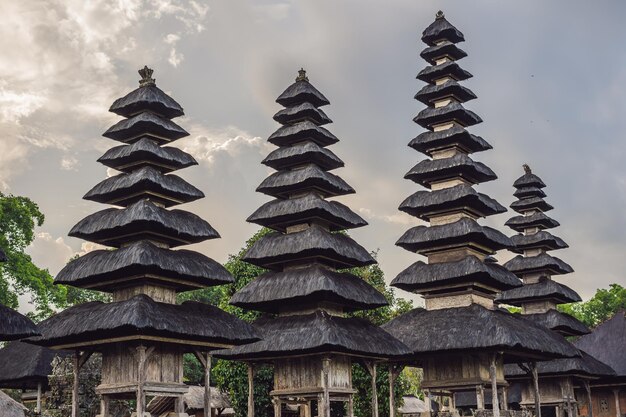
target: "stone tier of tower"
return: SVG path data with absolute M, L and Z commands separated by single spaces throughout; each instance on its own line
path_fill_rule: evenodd
M 461 82 L 473 76 L 461 67 L 457 61 L 468 55 L 456 45 L 464 40 L 464 35 L 439 12 L 434 22 L 423 32 L 422 41 L 428 45 L 419 55 L 430 64 L 416 75 L 418 79 L 427 83 L 414 97 L 426 106 L 413 120 L 427 130 L 410 141 L 409 146 L 429 157 L 413 167 L 404 177 L 427 189 L 416 192 L 401 203 L 399 209 L 428 223 L 411 228 L 396 241 L 398 246 L 426 257 L 428 262 L 417 261 L 399 274 L 392 282 L 393 286 L 422 295 L 425 301 L 425 309 L 417 308 L 382 326 L 412 349 L 415 362 L 420 363 L 424 371 L 423 389 L 450 396 L 455 391 L 476 390 L 479 410 L 484 408 L 484 390 L 486 386 L 506 388 L 503 362 L 576 354 L 566 341 L 530 322 L 494 308 L 494 299 L 499 292 L 512 289 L 523 285 L 515 275 L 496 263 L 492 256 L 499 250 L 510 248 L 513 242 L 498 230 L 480 224 L 478 219 L 507 211 L 497 201 L 475 189 L 477 185 L 498 178 L 489 167 L 473 159 L 472 154 L 492 149 L 485 140 L 469 132 L 468 128 L 483 121 L 477 115 L 463 105 L 477 96 Z
M 304 408 L 317 401 L 319 415 L 329 416 L 331 400 L 351 403 L 352 393 L 351 368 L 352 358 L 378 359 L 409 353 L 404 345 L 379 328 L 362 319 L 345 317 L 347 312 L 376 308 L 387 304 L 384 296 L 360 278 L 342 270 L 375 264 L 371 254 L 342 231 L 367 225 L 365 221 L 348 207 L 329 198 L 354 193 L 354 189 L 332 171 L 343 166 L 343 162 L 328 147 L 339 140 L 323 126 L 331 122 L 321 107 L 330 103 L 309 81 L 304 70 L 300 70 L 297 79 L 276 99 L 284 108 L 274 115 L 274 120 L 283 125 L 267 139 L 278 147 L 263 160 L 264 164 L 276 170 L 261 183 L 257 190 L 273 198 L 249 216 L 248 221 L 275 230 L 255 243 L 244 256 L 245 261 L 269 270 L 233 296 L 231 303 L 244 308 L 276 314 L 275 318 L 261 319 L 255 323 L 262 337 L 262 341 L 234 348 L 217 356 L 250 361 L 271 361 L 274 365 L 274 389 L 271 393 L 279 413 L 281 401 L 299 401 Z
M 110 248 L 91 252 L 69 263 L 56 277 L 55 283 L 111 293 L 112 303 L 90 302 L 65 310 L 41 324 L 42 337 L 35 342 L 57 349 L 70 349 L 82 354 L 77 366 L 94 351 L 102 354 L 102 380 L 96 391 L 103 395 L 102 416 L 107 417 L 109 399 L 136 398 L 138 415 L 143 415 L 146 394 L 178 397 L 177 412 L 181 412 L 182 396 L 188 389 L 183 380 L 183 352 L 193 352 L 206 359 L 204 352 L 258 340 L 251 326 L 215 307 L 197 302 L 176 303 L 176 295 L 181 292 L 234 282 L 232 276 L 217 262 L 198 252 L 174 248 L 220 237 L 218 233 L 209 223 L 192 213 L 171 207 L 197 200 L 204 196 L 200 190 L 172 172 L 197 164 L 191 155 L 168 145 L 189 134 L 171 119 L 184 115 L 182 107 L 155 85 L 151 68 L 140 69 L 140 87 L 114 102 L 109 111 L 125 117 L 106 131 L 103 136 L 121 143 L 107 151 L 99 160 L 103 165 L 121 172 L 100 182 L 85 195 L 85 199 L 114 206 L 87 216 L 72 228 L 69 234 Z

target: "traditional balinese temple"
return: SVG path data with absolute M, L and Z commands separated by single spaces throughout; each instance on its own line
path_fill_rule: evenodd
M 428 262 L 418 261 L 400 273 L 392 282 L 392 286 L 423 295 L 426 308 L 417 308 L 390 321 L 382 327 L 406 344 L 413 351 L 412 358 L 406 364 L 423 368 L 422 388 L 428 393 L 449 398 L 449 411 L 455 413 L 454 392 L 473 391 L 477 398 L 477 410 L 485 414 L 485 387 L 492 388 L 493 415 L 499 416 L 501 407 L 506 409 L 506 388 L 508 384 L 504 375 L 504 363 L 525 362 L 578 355 L 577 351 L 563 338 L 524 318 L 496 308 L 493 300 L 499 292 L 519 287 L 523 284 L 515 275 L 495 262 L 493 255 L 499 250 L 513 247 L 511 240 L 501 232 L 478 223 L 479 218 L 505 212 L 505 208 L 492 198 L 475 190 L 474 186 L 498 178 L 489 167 L 471 158 L 471 154 L 492 149 L 485 140 L 466 129 L 483 121 L 462 104 L 477 97 L 459 82 L 471 77 L 470 73 L 460 67 L 457 61 L 468 55 L 456 45 L 464 40 L 464 35 L 439 12 L 435 20 L 422 34 L 422 41 L 428 45 L 420 54 L 429 64 L 416 78 L 427 83 L 416 95 L 416 99 L 427 106 L 414 118 L 415 122 L 427 130 L 411 141 L 409 146 L 427 156 L 404 176 L 429 190 L 417 191 L 400 204 L 400 210 L 429 223 L 411 228 L 396 242 L 398 246 L 427 257 Z
M 378 327 L 363 319 L 346 317 L 346 313 L 385 306 L 387 302 L 383 295 L 360 278 L 340 270 L 371 265 L 376 262 L 369 252 L 342 231 L 363 226 L 367 223 L 348 207 L 329 198 L 354 193 L 354 189 L 330 171 L 345 165 L 328 147 L 339 140 L 323 126 L 332 122 L 320 107 L 329 104 L 327 98 L 311 84 L 304 70 L 300 70 L 295 82 L 278 97 L 277 102 L 286 107 L 275 114 L 274 119 L 282 125 L 268 140 L 278 147 L 263 160 L 263 164 L 277 170 L 262 182 L 256 190 L 274 198 L 250 215 L 249 221 L 275 230 L 255 243 L 244 256 L 245 261 L 269 270 L 234 295 L 231 301 L 233 305 L 268 314 L 254 323 L 261 336 L 261 341 L 215 354 L 221 357 L 249 362 L 251 379 L 255 363 L 271 363 L 274 369 L 274 388 L 270 393 L 275 406 L 275 416 L 280 416 L 285 404 L 300 405 L 302 416 L 310 417 L 316 408 L 318 416 L 330 417 L 331 402 L 347 403 L 346 415 L 353 416 L 352 397 L 355 392 L 351 377 L 352 363 L 358 360 L 366 365 L 375 378 L 377 360 L 409 353 L 406 346 Z M 254 417 L 254 403 L 250 396 L 248 416 Z
M 543 190 L 547 186 L 537 175 L 533 173 L 528 165 L 524 165 L 524 175 L 517 179 L 514 183 L 516 201 L 511 204 L 511 208 L 519 214 L 505 223 L 519 234 L 511 238 L 514 244 L 510 250 L 519 254 L 503 265 L 522 279 L 524 286 L 502 292 L 495 301 L 499 303 L 521 307 L 521 313 L 527 318 L 564 336 L 577 336 L 589 333 L 589 329 L 582 323 L 573 317 L 557 310 L 557 305 L 581 301 L 579 295 L 572 289 L 553 280 L 551 276 L 572 273 L 572 267 L 560 259 L 547 252 L 569 247 L 562 239 L 551 234 L 546 230 L 559 226 L 558 222 L 544 213 L 554 208 L 543 199 L 547 196 Z M 539 393 L 541 408 L 539 415 L 546 417 L 575 417 L 577 404 L 584 402 L 576 398 L 574 386 L 579 385 L 587 388 L 584 398 L 588 403 L 590 381 L 614 374 L 611 368 L 587 354 L 583 353 L 582 357 L 561 359 L 537 363 L 537 369 L 539 380 Z M 534 408 L 536 402 L 533 382 L 528 369 L 512 364 L 505 367 L 505 377 L 509 382 L 518 381 L 522 384 L 522 395 L 520 406 L 526 408 Z
M 608 365 L 615 371 L 614 375 L 605 376 L 591 382 L 591 399 L 580 407 L 580 414 L 589 417 L 624 417 L 626 413 L 626 355 L 624 351 L 626 344 L 626 310 L 621 310 L 614 314 L 611 318 L 600 324 L 589 334 L 582 336 L 573 343 L 581 350 Z
M 113 302 L 89 302 L 73 307 L 53 316 L 40 325 L 42 336 L 32 341 L 49 348 L 74 350 L 74 386 L 72 416 L 78 417 L 78 370 L 93 352 L 102 354 L 102 382 L 95 390 L 102 396 L 100 417 L 108 417 L 110 400 L 136 399 L 136 416 L 145 416 L 146 396 L 168 396 L 177 398 L 176 416 L 184 416 L 182 396 L 189 390 L 183 380 L 183 353 L 194 352 L 206 368 L 206 388 L 210 390 L 210 351 L 258 340 L 254 329 L 246 323 L 216 307 L 203 303 L 188 301 L 177 305 L 176 296 L 181 292 L 234 282 L 232 276 L 217 262 L 198 252 L 174 248 L 219 237 L 218 232 L 199 216 L 183 210 L 168 208 L 203 198 L 203 192 L 171 172 L 197 164 L 191 155 L 168 145 L 189 134 L 171 119 L 184 115 L 181 106 L 156 86 L 151 69 L 144 67 L 140 72 L 140 87 L 114 102 L 109 111 L 125 117 L 106 131 L 103 136 L 123 143 L 108 150 L 99 160 L 103 165 L 122 172 L 99 183 L 85 195 L 84 199 L 115 206 L 88 216 L 73 227 L 71 235 L 112 248 L 93 251 L 69 263 L 56 277 L 55 283 L 110 293 Z

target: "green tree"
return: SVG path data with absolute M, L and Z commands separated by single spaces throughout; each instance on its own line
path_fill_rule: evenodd
M 587 325 L 593 327 L 608 319 L 618 311 L 622 309 L 626 309 L 626 288 L 615 283 L 610 285 L 608 289 L 598 289 L 593 297 L 589 300 L 585 302 L 579 302 L 557 306 L 559 310 L 575 317 Z

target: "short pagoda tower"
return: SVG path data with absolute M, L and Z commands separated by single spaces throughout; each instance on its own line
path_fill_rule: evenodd
M 463 103 L 476 98 L 475 94 L 460 83 L 473 75 L 460 67 L 457 61 L 468 55 L 456 45 L 464 40 L 464 35 L 448 21 L 440 10 L 435 20 L 422 34 L 422 41 L 428 45 L 419 55 L 430 64 L 416 76 L 427 84 L 416 94 L 415 99 L 428 106 L 414 118 L 415 122 L 427 130 L 411 141 L 409 146 L 427 156 L 404 176 L 429 190 L 415 192 L 400 204 L 400 210 L 429 223 L 411 228 L 396 241 L 398 246 L 426 257 L 428 262 L 418 261 L 400 273 L 392 282 L 392 286 L 423 295 L 426 308 L 417 308 L 390 321 L 382 327 L 406 344 L 413 352 L 411 363 L 422 366 L 424 374 L 421 388 L 435 395 L 449 397 L 449 411 L 454 412 L 454 392 L 475 391 L 479 411 L 485 414 L 485 388 L 492 388 L 493 415 L 499 416 L 501 406 L 506 409 L 505 393 L 507 385 L 504 375 L 504 363 L 533 361 L 540 359 L 577 355 L 576 351 L 562 338 L 525 319 L 494 307 L 494 298 L 500 291 L 512 289 L 523 285 L 516 276 L 498 264 L 492 256 L 499 250 L 511 247 L 512 241 L 500 231 L 479 224 L 479 218 L 505 212 L 505 208 L 492 198 L 475 190 L 474 186 L 498 178 L 489 167 L 471 158 L 471 154 L 492 149 L 485 140 L 469 132 L 468 128 L 483 121 L 478 115 L 464 107 Z
M 251 377 L 255 363 L 266 362 L 274 365 L 274 388 L 270 394 L 275 405 L 275 416 L 280 417 L 283 403 L 297 404 L 306 417 L 311 415 L 312 404 L 316 403 L 319 416 L 330 417 L 330 402 L 347 402 L 347 415 L 352 417 L 352 397 L 355 392 L 352 386 L 351 370 L 353 361 L 362 360 L 372 373 L 376 372 L 376 361 L 409 353 L 405 345 L 365 319 L 344 317 L 347 312 L 376 308 L 388 304 L 384 296 L 360 278 L 340 270 L 374 264 L 375 260 L 366 250 L 341 231 L 366 225 L 365 221 L 345 205 L 327 199 L 356 192 L 343 179 L 329 172 L 345 164 L 327 147 L 339 141 L 332 133 L 322 126 L 332 122 L 320 107 L 330 103 L 310 82 L 304 70 L 300 70 L 295 82 L 278 97 L 277 102 L 286 108 L 275 114 L 274 119 L 282 125 L 268 140 L 277 147 L 262 162 L 277 171 L 265 179 L 256 190 L 275 198 L 263 205 L 249 217 L 249 221 L 275 230 L 255 243 L 244 256 L 245 261 L 269 270 L 235 294 L 231 300 L 233 305 L 274 315 L 259 319 L 254 324 L 260 333 L 261 341 L 218 353 L 216 356 L 249 362 Z M 248 416 L 254 417 L 254 398 L 250 397 Z
M 507 226 L 519 233 L 511 238 L 515 246 L 509 250 L 520 254 L 503 265 L 522 279 L 524 286 L 502 292 L 495 301 L 499 303 L 521 307 L 523 316 L 564 336 L 577 336 L 589 333 L 589 329 L 582 323 L 573 317 L 557 310 L 559 304 L 582 301 L 580 296 L 572 289 L 553 280 L 552 276 L 573 273 L 572 267 L 560 259 L 549 254 L 548 252 L 569 247 L 562 239 L 551 234 L 547 230 L 560 226 L 558 222 L 546 215 L 553 207 L 545 201 L 544 183 L 525 163 L 524 174 L 514 182 L 516 201 L 509 206 L 519 214 L 506 222 Z M 579 358 L 558 359 L 537 364 L 541 408 L 554 410 L 556 416 L 575 417 L 576 399 L 574 389 L 575 383 L 589 387 L 589 381 L 614 373 L 610 368 L 587 354 Z M 507 380 L 522 382 L 522 398 L 520 403 L 522 407 L 535 408 L 535 393 L 533 383 L 529 375 L 530 370 L 511 364 L 504 369 Z
M 181 292 L 234 282 L 232 276 L 219 263 L 197 252 L 174 248 L 219 237 L 218 232 L 203 219 L 187 211 L 167 208 L 203 198 L 203 192 L 171 172 L 197 164 L 192 156 L 168 144 L 189 134 L 170 119 L 184 115 L 182 107 L 156 86 L 152 70 L 145 66 L 140 72 L 140 87 L 114 102 L 109 111 L 125 118 L 104 132 L 104 136 L 123 143 L 106 152 L 99 160 L 103 165 L 122 172 L 99 183 L 85 195 L 85 199 L 122 208 L 108 208 L 88 216 L 74 226 L 69 235 L 107 246 L 112 248 L 93 251 L 69 263 L 56 277 L 55 283 L 111 293 L 113 302 L 89 302 L 68 309 L 41 323 L 42 338 L 33 339 L 35 343 L 55 349 L 75 350 L 74 369 L 73 417 L 78 417 L 78 370 L 92 353 L 102 354 L 102 382 L 95 390 L 102 395 L 101 417 L 109 417 L 109 400 L 136 399 L 137 416 L 145 416 L 146 395 L 176 397 L 176 416 L 184 416 L 182 396 L 188 389 L 183 380 L 183 353 L 194 352 L 206 368 L 206 399 L 210 398 L 210 351 L 258 340 L 254 329 L 246 323 L 214 306 L 192 301 L 176 304 L 176 295 Z

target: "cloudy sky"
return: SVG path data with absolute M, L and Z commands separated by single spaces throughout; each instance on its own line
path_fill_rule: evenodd
M 271 149 L 265 140 L 278 126 L 271 117 L 281 107 L 273 101 L 293 80 L 299 67 L 306 68 L 311 81 L 333 104 L 324 109 L 335 122 L 329 128 L 342 141 L 332 148 L 347 164 L 337 172 L 356 189 L 358 194 L 340 198 L 369 221 L 370 225 L 351 234 L 369 250 L 379 250 L 379 261 L 389 280 L 419 257 L 393 245 L 399 236 L 417 221 L 397 211 L 398 204 L 419 187 L 401 177 L 423 156 L 405 145 L 423 130 L 410 120 L 423 106 L 411 98 L 422 85 L 414 76 L 426 65 L 419 57 L 421 31 L 432 21 L 438 8 L 465 34 L 468 56 L 460 63 L 475 76 L 466 83 L 479 97 L 466 105 L 485 120 L 470 131 L 487 139 L 495 149 L 475 156 L 497 172 L 499 179 L 479 188 L 508 206 L 513 200 L 511 183 L 522 173 L 521 163 L 528 163 L 547 184 L 548 201 L 557 208 L 550 214 L 563 225 L 554 231 L 571 245 L 557 255 L 574 266 L 575 273 L 560 279 L 587 297 L 613 282 L 624 283 L 626 266 L 626 135 L 623 122 L 626 111 L 626 54 L 623 31 L 626 1 L 549 1 L 502 2 L 493 0 L 461 1 L 393 0 L 220 0 L 26 0 L 0 2 L 0 190 L 33 198 L 47 216 L 30 251 L 37 263 L 55 273 L 72 255 L 94 247 L 66 234 L 79 219 L 104 207 L 81 199 L 83 194 L 108 174 L 95 160 L 114 143 L 100 135 L 119 118 L 107 111 L 112 101 L 137 87 L 137 69 L 146 64 L 154 68 L 157 84 L 184 106 L 187 115 L 177 121 L 192 134 L 176 144 L 195 156 L 201 164 L 180 174 L 205 192 L 207 198 L 185 206 L 211 222 L 224 238 L 197 245 L 197 249 L 222 262 L 258 229 L 244 219 L 268 198 L 253 191 L 270 171 L 259 162 Z M 511 212 L 483 221 L 510 234 L 502 225 Z

